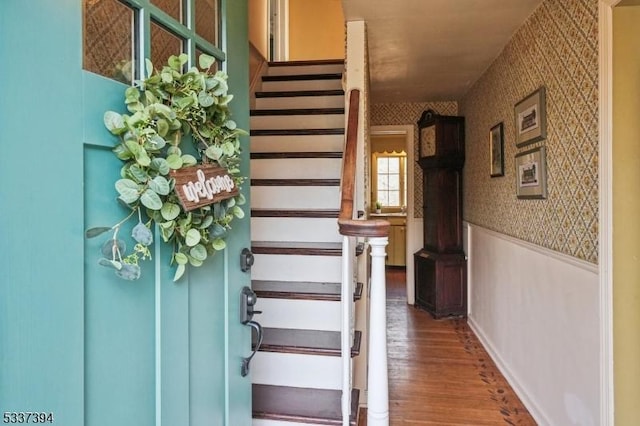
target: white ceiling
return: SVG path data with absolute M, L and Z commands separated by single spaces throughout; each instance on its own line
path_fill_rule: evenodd
M 372 100 L 377 103 L 438 101 L 443 100 L 460 100 L 468 90 L 500 53 L 513 34 L 540 4 L 542 0 L 342 0 L 346 21 L 366 21 L 368 37 Z

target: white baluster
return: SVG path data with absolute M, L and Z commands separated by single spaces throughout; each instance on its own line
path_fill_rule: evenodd
M 369 357 L 367 422 L 368 426 L 389 426 L 389 418 L 388 387 L 386 322 L 386 303 L 385 248 L 388 243 L 388 237 L 377 237 L 368 239 L 371 247 L 371 272 L 369 348 Z
M 342 417 L 342 422 L 343 426 L 349 426 L 351 409 L 351 326 L 352 290 L 351 284 L 353 279 L 353 259 L 355 255 L 355 248 L 353 242 L 354 238 L 343 235 L 342 252 L 342 275 L 341 298 L 342 313 L 341 324 L 341 346 L 342 368 L 342 397 L 341 401 Z

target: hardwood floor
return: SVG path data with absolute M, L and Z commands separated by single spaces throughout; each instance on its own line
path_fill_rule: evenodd
M 537 425 L 494 364 L 467 324 L 465 319 L 451 319 L 435 320 L 426 312 L 406 304 L 405 269 L 387 268 L 387 287 L 388 353 L 390 425 L 474 425 Z M 366 426 L 366 411 L 361 414 L 359 425 Z

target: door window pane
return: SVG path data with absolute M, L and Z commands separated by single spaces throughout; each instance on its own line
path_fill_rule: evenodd
M 183 23 L 183 18 L 184 14 L 182 12 L 182 0 L 153 0 L 150 2 L 159 8 L 178 21 Z
M 195 27 L 196 33 L 212 44 L 218 47 L 219 19 L 219 4 L 218 0 L 195 0 L 195 15 L 196 23 Z
M 180 55 L 183 51 L 183 47 L 184 43 L 182 39 L 165 29 L 157 23 L 153 22 L 151 24 L 151 61 L 156 69 L 162 69 L 163 66 L 167 64 L 168 58 L 172 55 Z
M 85 0 L 83 11 L 84 38 L 83 43 L 83 68 L 87 70 L 131 85 L 135 77 L 135 19 L 135 10 L 115 0 Z
M 210 70 L 211 73 L 215 73 L 217 71 L 222 69 L 221 61 L 217 60 L 216 61 L 211 67 Z M 196 51 L 195 64 L 198 64 L 198 59 L 200 55 L 204 53 L 203 51 L 197 48 L 196 47 Z

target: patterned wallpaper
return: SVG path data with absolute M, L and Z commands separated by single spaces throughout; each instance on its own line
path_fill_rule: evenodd
M 470 222 L 593 263 L 598 263 L 598 0 L 545 0 L 523 25 L 487 71 L 475 84 L 460 103 L 460 114 L 466 117 L 466 162 L 464 172 L 464 218 Z M 514 104 L 541 86 L 546 86 L 547 108 L 547 139 L 521 148 L 515 146 Z M 548 198 L 544 200 L 521 200 L 516 198 L 514 155 L 537 146 L 546 146 Z M 489 129 L 499 122 L 504 122 L 505 148 L 505 177 L 491 178 L 489 168 Z
M 414 125 L 414 158 L 418 159 L 418 141 L 417 122 L 425 110 L 430 109 L 441 115 L 457 115 L 458 111 L 458 104 L 455 102 L 429 102 L 425 103 L 406 103 L 384 104 L 371 104 L 371 112 L 370 125 L 374 126 L 381 125 Z M 413 165 L 414 173 L 414 217 L 419 218 L 423 216 L 422 210 L 423 204 L 423 177 L 421 168 L 415 164 Z

